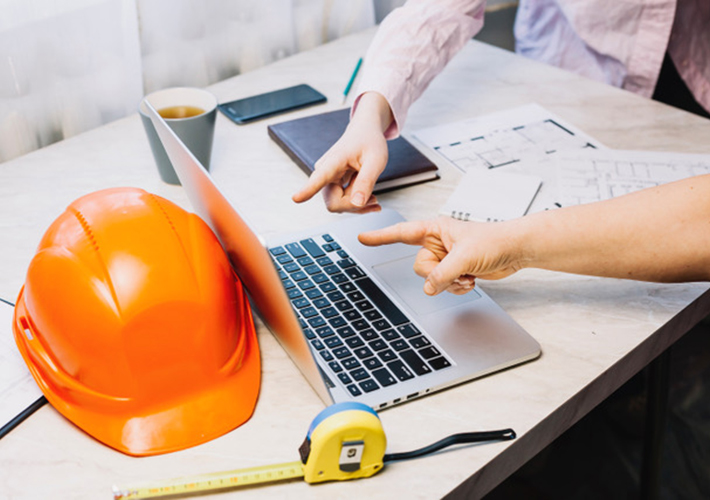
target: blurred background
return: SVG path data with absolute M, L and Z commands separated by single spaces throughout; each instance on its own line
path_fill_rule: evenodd
M 135 112 L 142 95 L 170 86 L 193 86 L 202 87 L 338 38 L 376 25 L 393 9 L 403 4 L 404 0 L 61 0 L 0 0 L 0 163 Z M 512 46 L 512 25 L 515 3 L 492 0 L 487 3 L 492 14 L 480 37 L 491 43 Z

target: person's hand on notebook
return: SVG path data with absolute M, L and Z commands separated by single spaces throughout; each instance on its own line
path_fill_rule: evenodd
M 360 234 L 359 239 L 364 245 L 375 246 L 400 242 L 424 247 L 418 253 L 414 266 L 415 272 L 426 279 L 424 290 L 428 295 L 436 295 L 445 290 L 455 294 L 464 294 L 474 287 L 476 278 L 489 279 L 499 279 L 509 276 L 522 268 L 522 253 L 513 232 L 505 229 L 514 224 L 506 223 L 493 224 L 473 222 L 464 222 L 443 216 L 436 219 L 401 223 L 381 229 Z
M 384 132 L 392 121 L 392 115 L 388 102 L 379 94 L 369 91 L 360 97 L 356 111 L 343 135 L 318 161 L 305 186 L 291 198 L 298 204 L 310 199 L 321 190 L 327 207 L 331 212 L 348 212 L 365 213 L 382 210 L 372 192 L 375 183 L 387 164 L 388 150 Z

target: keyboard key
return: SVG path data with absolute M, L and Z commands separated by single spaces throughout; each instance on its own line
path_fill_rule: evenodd
M 304 318 L 309 318 L 314 316 L 318 314 L 317 310 L 315 308 L 311 307 L 308 307 L 301 309 L 300 312 Z
M 323 271 L 328 274 L 331 275 L 335 274 L 340 272 L 340 270 L 336 265 L 332 264 L 330 265 L 324 266 Z
M 336 288 L 335 284 L 329 281 L 327 281 L 320 285 L 320 289 L 324 292 L 330 292 L 334 290 L 336 290 Z
M 372 372 L 372 374 L 380 384 L 384 387 L 392 385 L 398 382 L 389 372 L 386 368 L 382 368 Z
M 342 384 L 343 383 L 345 385 L 352 383 L 352 379 L 350 377 L 347 373 L 338 373 L 338 377 Z
M 429 359 L 434 358 L 441 355 L 441 353 L 433 346 L 429 346 L 422 349 L 419 349 L 418 353 L 425 359 Z
M 334 286 L 329 280 L 328 276 L 324 274 L 319 272 L 319 273 L 312 276 L 311 277 L 312 280 L 317 284 L 321 284 L 325 283 L 331 285 L 334 289 Z M 323 287 L 321 285 L 321 289 L 325 291 Z
M 341 362 L 344 367 L 348 370 L 352 370 L 361 366 L 360 361 L 353 357 L 348 357 L 347 359 L 343 359 Z
M 356 302 L 355 305 L 360 311 L 365 311 L 373 309 L 373 307 L 372 303 L 367 300 L 361 300 L 363 301 Z
M 372 341 L 379 338 L 379 336 L 373 329 L 369 328 L 364 330 L 359 333 L 362 338 L 366 341 Z
M 327 252 L 333 252 L 334 250 L 334 249 L 331 244 L 325 243 L 327 244 L 322 245 L 323 250 L 324 250 Z
M 352 325 L 356 330 L 361 331 L 366 329 L 370 326 L 369 325 L 364 319 L 359 319 L 351 322 Z
M 378 357 L 384 361 L 384 362 L 388 362 L 397 359 L 397 355 L 391 349 L 387 349 L 382 351 L 377 352 Z
M 372 322 L 372 324 L 378 331 L 382 331 L 387 329 L 391 327 L 391 326 L 386 320 L 382 319 L 383 320 L 376 320 Z
M 307 339 L 312 340 L 310 339 L 315 339 L 316 337 L 315 333 L 310 329 L 309 328 L 305 328 L 303 331 L 303 332 Z
M 342 340 L 337 336 L 332 336 L 327 338 L 323 341 L 326 346 L 331 349 L 333 349 L 342 346 L 343 344 Z
M 348 258 L 347 259 L 343 259 L 337 262 L 337 265 L 343 269 L 345 269 L 351 267 L 356 266 L 356 264 L 352 259 Z
M 302 271 L 299 270 L 291 274 L 291 279 L 298 282 L 299 281 L 306 279 L 308 277 L 306 273 Z
M 399 326 L 398 325 L 397 330 L 400 334 L 406 338 L 410 338 L 418 335 L 421 333 L 414 325 L 410 324 L 405 325 Z
M 300 290 L 296 288 L 291 288 L 293 289 L 287 290 L 287 292 L 289 299 L 293 299 L 299 297 L 303 295 L 301 291 Z
M 369 377 L 369 375 L 365 369 L 361 368 L 357 368 L 351 371 L 350 370 L 350 375 L 354 380 L 359 381 L 365 379 Z
M 349 258 L 349 255 L 345 251 L 341 249 L 342 250 L 338 250 L 337 253 L 340 257 L 344 259 Z
M 313 305 L 319 309 L 323 308 L 324 307 L 330 306 L 330 303 L 326 298 L 323 297 L 316 299 L 313 301 Z
M 313 261 L 310 257 L 306 256 L 303 257 L 299 258 L 298 257 L 297 262 L 304 268 L 308 266 L 313 265 Z
M 286 251 L 283 247 L 280 246 L 272 248 L 269 250 L 272 255 L 276 256 L 284 254 Z
M 321 341 L 317 339 L 315 339 L 311 341 L 311 343 L 316 350 L 321 350 L 325 347 Z
M 401 351 L 409 348 L 409 346 L 405 340 L 403 339 L 398 339 L 391 342 L 390 346 L 397 351 Z
M 330 234 L 323 234 L 322 236 L 323 240 L 327 242 L 332 243 L 334 240 Z
M 352 384 L 353 385 L 349 385 L 346 387 L 351 394 L 351 395 L 356 396 L 358 396 L 362 394 L 362 393 L 358 387 L 356 385 Z
M 316 316 L 309 319 L 308 318 L 308 323 L 311 327 L 316 328 L 320 327 L 325 325 L 325 321 L 322 317 L 318 316 Z
M 290 273 L 296 272 L 296 271 L 300 270 L 300 266 L 296 263 L 294 262 L 290 262 L 284 265 L 284 270 Z
M 345 282 L 341 284 L 338 285 L 343 292 L 348 293 L 356 290 L 356 288 L 354 284 L 350 282 Z
M 282 282 L 285 289 L 287 290 L 295 287 L 296 286 L 294 282 L 289 279 L 287 279 Z
M 357 310 L 353 309 L 351 310 L 345 311 L 343 314 L 344 317 L 350 321 L 354 321 L 362 317 L 360 313 Z
M 365 346 L 365 342 L 359 337 L 355 336 L 350 336 L 352 337 L 346 338 L 346 342 L 351 348 L 355 348 Z
M 447 359 L 442 356 L 443 357 L 440 357 L 429 360 L 429 364 L 436 370 L 438 370 L 451 366 L 451 364 Z
M 331 277 L 334 282 L 338 284 L 348 281 L 348 277 L 341 273 L 337 273 L 339 274 L 335 274 Z
M 292 304 L 298 309 L 309 306 L 310 302 L 306 299 L 302 297 L 292 300 Z
M 400 360 L 394 360 L 394 361 L 387 363 L 387 365 L 394 375 L 401 381 L 409 380 L 415 376 L 404 363 Z
M 277 261 L 281 264 L 285 264 L 293 261 L 293 260 L 290 255 L 286 254 L 285 254 L 278 257 L 277 256 Z
M 303 240 L 299 241 L 303 247 L 313 258 L 323 257 L 325 254 L 318 244 L 311 238 Z
M 381 351 L 388 348 L 388 345 L 383 339 L 379 338 L 369 343 L 370 347 L 370 348 L 374 350 L 375 351 Z
M 394 330 L 392 329 L 388 329 L 390 330 L 385 330 L 380 333 L 383 338 L 389 342 L 390 342 L 398 338 L 399 338 L 399 334 Z
M 381 361 L 377 358 L 376 357 L 372 357 L 366 359 L 362 362 L 364 366 L 370 370 L 373 370 L 378 368 L 382 366 L 382 365 Z
M 341 301 L 335 303 L 335 306 L 341 311 L 346 311 L 350 309 L 353 309 L 354 306 L 349 302 L 345 300 L 341 300 Z
M 417 349 L 431 345 L 431 343 L 426 337 L 422 336 L 418 336 L 410 339 L 409 340 L 410 345 Z
M 351 358 L 351 353 L 346 347 L 342 346 L 340 347 L 336 347 L 332 352 L 335 357 L 339 359 L 347 358 L 350 359 L 355 359 Z M 346 364 L 343 365 L 348 369 L 354 368 L 354 366 L 351 366 L 351 363 Z M 337 339 L 337 336 L 332 338 Z
M 341 316 L 338 315 L 328 319 L 328 323 L 335 328 L 338 328 L 346 325 L 347 323 L 345 319 Z
M 423 375 L 431 372 L 431 368 L 411 349 L 400 351 L 400 355 L 407 365 L 418 375 Z
M 318 289 L 313 288 L 315 289 L 310 289 L 306 291 L 306 296 L 311 299 L 315 299 L 322 296 L 322 292 Z
M 339 244 L 335 242 L 334 242 L 330 245 L 336 250 L 340 250 L 341 248 Z
M 357 348 L 353 351 L 356 357 L 360 359 L 364 359 L 373 356 L 372 352 L 369 348 L 365 347 L 360 347 L 362 348 Z M 413 351 L 412 352 L 414 355 Z
M 304 267 L 305 272 L 309 274 L 309 275 L 313 275 L 317 274 L 321 272 L 319 267 L 317 265 L 313 264 L 308 266 Z
M 328 362 L 333 360 L 333 357 L 330 351 L 324 350 L 319 351 L 319 352 L 323 359 Z
M 346 327 L 339 328 L 336 330 L 338 334 L 341 338 L 347 338 L 351 336 L 355 335 L 356 332 L 349 326 L 344 326 Z
M 365 296 L 360 292 L 356 290 L 348 294 L 349 299 L 353 302 L 357 302 L 360 301 L 365 300 Z
M 333 264 L 333 262 L 329 257 L 325 256 L 317 259 L 316 260 L 317 263 L 322 267 L 328 266 Z
M 389 321 L 395 325 L 400 325 L 407 322 L 407 318 L 373 281 L 368 276 L 355 281 L 356 285 L 360 288 L 385 316 Z
M 286 250 L 295 258 L 299 258 L 305 256 L 306 254 L 299 244 L 294 242 L 295 243 L 290 243 L 286 245 Z
M 301 290 L 308 290 L 315 287 L 315 285 L 311 280 L 307 279 L 304 280 L 296 282 Z
M 351 267 L 344 269 L 345 274 L 351 278 L 353 280 L 364 277 L 365 273 L 358 267 Z
M 329 337 L 334 335 L 336 333 L 329 326 L 325 326 L 316 329 L 316 333 L 317 333 L 319 337 L 324 338 Z
M 328 364 L 332 371 L 336 373 L 340 372 L 344 369 L 335 361 L 332 361 L 328 363 Z
M 332 307 L 328 307 L 321 310 L 321 314 L 327 318 L 333 317 L 338 315 L 338 311 L 334 308 Z
M 298 318 L 299 323 L 301 328 L 304 329 L 308 326 L 304 319 L 300 318 Z
M 370 379 L 359 382 L 360 387 L 367 393 L 372 392 L 378 389 L 379 389 L 379 387 L 375 381 L 371 379 Z
M 377 310 L 373 309 L 372 309 L 365 312 L 364 311 L 364 316 L 370 321 L 372 322 L 382 318 L 382 315 Z

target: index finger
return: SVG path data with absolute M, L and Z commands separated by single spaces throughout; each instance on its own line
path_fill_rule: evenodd
M 401 222 L 388 227 L 359 234 L 358 238 L 361 243 L 368 246 L 376 246 L 401 242 L 412 245 L 421 245 L 424 243 L 428 227 L 427 221 L 413 221 L 409 222 Z

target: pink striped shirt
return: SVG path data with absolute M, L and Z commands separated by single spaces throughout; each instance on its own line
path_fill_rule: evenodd
M 516 53 L 573 71 L 584 76 L 651 97 L 656 85 L 664 55 L 667 50 L 681 76 L 699 104 L 710 111 L 710 0 L 520 0 L 515 26 Z M 396 137 L 405 123 L 408 109 L 449 61 L 482 27 L 486 0 L 409 0 L 404 6 L 391 12 L 381 24 L 365 57 L 362 80 L 358 88 L 358 95 L 368 91 L 378 91 L 388 100 L 395 120 L 386 132 L 386 138 Z

